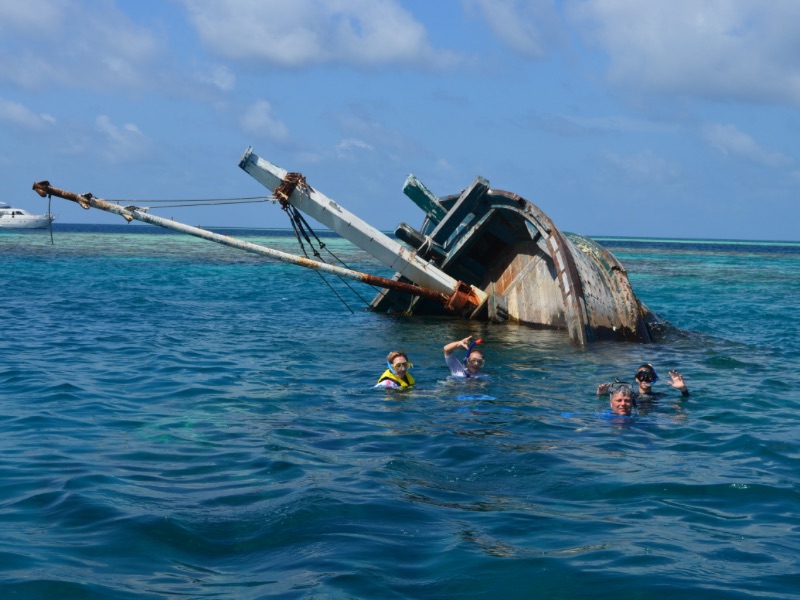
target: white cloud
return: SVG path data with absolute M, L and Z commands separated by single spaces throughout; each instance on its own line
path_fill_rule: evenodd
M 362 140 L 352 138 L 348 138 L 341 141 L 332 148 L 319 148 L 315 150 L 303 150 L 297 151 L 294 155 L 299 164 L 318 164 L 335 161 L 351 159 L 359 151 L 374 153 L 374 147 L 368 143 Z M 362 153 L 357 157 L 362 158 L 366 155 Z
M 369 144 L 359 139 L 344 139 L 336 147 L 336 152 L 338 156 L 342 157 L 351 155 L 353 150 L 366 150 L 371 151 L 375 148 Z
M 800 3 L 795 0 L 771 0 L 767 5 L 761 0 L 671 0 L 667 2 L 643 2 L 639 0 L 581 0 L 566 6 L 572 22 L 581 27 L 589 39 L 601 47 L 610 59 L 609 76 L 612 81 L 650 92 L 773 103 L 800 104 L 800 43 L 796 32 L 800 23 Z
M 18 127 L 29 130 L 38 131 L 43 130 L 55 124 L 57 120 L 52 116 L 45 113 L 36 114 L 24 105 L 16 102 L 6 100 L 0 97 L 0 122 L 6 122 Z
M 467 11 L 477 10 L 497 39 L 522 56 L 535 59 L 543 58 L 547 53 L 548 47 L 559 34 L 561 26 L 554 4 L 554 0 L 461 0 Z
M 72 0 L 35 0 L 31 2 L 0 2 L 0 79 L 27 89 L 54 88 L 58 86 L 103 91 L 114 88 L 133 89 L 148 89 L 153 86 L 153 69 L 159 67 L 163 52 L 162 43 L 154 33 L 136 23 L 109 2 L 79 2 Z
M 435 164 L 436 170 L 442 172 L 451 173 L 455 172 L 455 169 L 451 163 L 446 159 L 440 157 Z
M 725 155 L 731 155 L 741 157 L 766 167 L 779 168 L 788 166 L 792 164 L 792 159 L 779 152 L 768 150 L 757 143 L 752 137 L 738 129 L 733 125 L 709 124 L 703 128 L 703 136 L 710 144 Z
M 261 100 L 256 102 L 246 110 L 241 120 L 241 126 L 243 131 L 248 134 L 264 136 L 269 139 L 278 142 L 286 141 L 289 137 L 289 132 L 287 126 L 281 121 L 275 117 L 272 107 L 268 101 Z
M 99 115 L 95 121 L 95 128 L 100 134 L 103 140 L 100 147 L 106 160 L 112 163 L 123 163 L 137 160 L 145 156 L 151 144 L 149 138 L 142 133 L 136 125 L 128 123 L 120 127 L 113 124 L 107 115 Z
M 396 152 L 401 150 L 407 152 L 411 150 L 413 144 L 402 131 L 387 125 L 385 121 L 374 114 L 366 107 L 354 105 L 350 107 L 348 111 L 335 114 L 334 119 L 340 131 L 348 138 L 363 140 L 375 147 L 380 148 L 384 151 Z
M 27 0 L 23 2 L 0 2 L 0 33 L 8 32 L 12 33 L 21 30 L 30 33 L 39 32 L 39 35 L 49 35 L 56 28 L 68 9 L 68 4 L 62 1 L 46 0 Z
M 645 150 L 635 155 L 625 156 L 610 152 L 605 155 L 608 161 L 619 168 L 631 179 L 642 181 L 659 183 L 675 179 L 679 174 L 679 168 L 669 161 L 656 155 L 649 150 Z
M 447 65 L 455 60 L 454 55 L 436 50 L 430 45 L 425 28 L 395 0 L 182 0 L 200 37 L 215 53 L 226 58 L 272 64 L 284 67 L 298 67 L 322 64 L 348 64 L 362 66 L 401 64 L 429 67 Z
M 224 92 L 228 92 L 234 89 L 236 81 L 236 76 L 228 67 L 217 65 L 210 68 L 208 71 L 200 73 L 197 77 L 200 82 L 209 84 Z

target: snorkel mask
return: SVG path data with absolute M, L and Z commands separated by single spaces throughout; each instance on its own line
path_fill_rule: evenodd
M 608 391 L 609 397 L 617 393 L 622 392 L 632 397 L 633 395 L 633 390 L 632 385 L 626 382 L 622 382 L 615 378 L 615 382 L 609 385 Z
M 406 371 L 409 371 L 413 366 L 413 364 L 407 360 L 407 357 L 404 358 L 406 359 L 402 362 L 396 364 L 401 365 L 406 365 Z M 397 375 L 397 374 L 392 363 L 387 360 L 387 366 L 389 370 L 392 374 Z
M 655 370 L 651 364 L 647 364 L 640 367 L 635 377 L 637 381 L 653 384 L 658 380 L 658 376 Z

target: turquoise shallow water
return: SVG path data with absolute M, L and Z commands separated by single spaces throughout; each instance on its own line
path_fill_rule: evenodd
M 626 266 L 639 297 L 681 330 L 657 345 L 607 344 L 578 349 L 563 334 L 442 319 L 412 319 L 364 313 L 350 290 L 336 286 L 356 312 L 348 312 L 315 273 L 145 226 L 59 226 L 52 246 L 46 232 L 1 233 L 3 333 L 0 343 L 0 595 L 4 598 L 623 598 L 796 598 L 800 587 L 800 448 L 798 444 L 800 244 L 600 239 Z M 609 420 L 594 393 L 597 383 L 615 376 L 629 379 L 639 362 L 652 362 L 662 375 L 660 403 L 631 420 Z M 485 340 L 489 381 L 449 382 L 441 353 L 443 343 L 471 333 Z M 408 349 L 419 386 L 403 394 L 371 390 L 390 348 Z M 325 239 L 353 268 L 387 275 L 373 260 L 340 239 Z M 244 238 L 294 253 L 297 242 L 274 232 L 239 231 Z M 685 402 L 662 381 L 672 367 L 684 374 L 693 395 Z

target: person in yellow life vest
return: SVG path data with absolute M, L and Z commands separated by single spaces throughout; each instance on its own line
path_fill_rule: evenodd
M 375 387 L 394 388 L 405 388 L 413 386 L 416 382 L 409 372 L 413 365 L 408 360 L 406 354 L 402 351 L 391 351 L 387 357 L 387 369 L 380 377 Z

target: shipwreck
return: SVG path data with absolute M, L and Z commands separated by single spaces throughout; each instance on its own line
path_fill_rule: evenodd
M 87 194 L 76 194 L 53 187 L 46 180 L 33 185 L 40 196 L 55 196 L 120 215 L 128 221 L 137 220 L 189 234 L 232 247 L 381 287 L 369 308 L 379 312 L 401 312 L 411 315 L 449 315 L 467 319 L 500 322 L 514 322 L 537 328 L 564 330 L 576 344 L 583 345 L 598 341 L 652 342 L 659 338 L 668 324 L 636 297 L 622 264 L 606 249 L 587 237 L 560 231 L 540 208 L 516 194 L 491 188 L 487 180 L 479 176 L 460 193 L 438 198 L 411 174 L 404 183 L 403 192 L 426 214 L 419 229 L 401 222 L 393 238 L 376 229 L 312 187 L 302 174 L 289 172 L 256 155 L 249 147 L 240 159 L 239 166 L 269 190 L 275 201 L 309 216 L 356 245 L 396 273 L 389 279 L 294 255 L 149 214 L 147 207 L 121 206 Z

